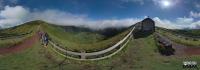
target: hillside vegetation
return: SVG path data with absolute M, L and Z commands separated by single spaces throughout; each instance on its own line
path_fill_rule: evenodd
M 40 27 L 40 29 L 48 33 L 52 41 L 53 41 L 60 45 L 64 48 L 73 51 L 81 51 L 86 50 L 84 51 L 89 52 L 101 50 L 109 47 L 116 43 L 120 40 L 125 37 L 125 35 L 131 30 L 129 29 L 120 29 L 108 28 L 104 30 L 93 30 L 81 27 L 67 26 L 61 26 L 50 24 L 46 22 L 38 20 L 36 21 L 32 21 L 21 25 L 6 29 L 1 30 L 0 33 L 1 34 L 0 37 L 4 38 L 8 37 L 12 37 L 14 38 L 4 40 L 0 40 L 0 45 L 4 46 L 7 45 L 11 46 L 12 45 L 20 42 L 26 38 L 22 38 L 18 39 L 18 36 L 30 33 L 35 32 L 38 27 L 39 25 Z
M 79 52 L 85 50 L 87 52 L 89 52 L 101 50 L 109 47 L 116 43 L 123 38 L 128 34 L 129 31 L 130 33 L 130 29 L 128 29 L 124 31 L 119 34 L 113 35 L 113 36 L 108 38 L 107 36 L 100 33 L 96 31 L 91 31 L 93 32 L 89 31 L 90 32 L 86 31 L 80 31 L 82 32 L 75 30 L 76 31 L 72 30 L 67 30 L 61 27 L 55 25 L 49 24 L 43 24 L 42 27 L 44 31 L 48 33 L 52 41 L 53 41 L 60 45 L 64 48 L 72 51 L 77 51 Z
M 30 23 L 24 24 L 10 28 L 0 30 L 0 48 L 6 47 L 10 47 L 20 43 L 27 38 L 31 36 L 33 35 L 31 34 L 34 34 L 38 26 L 38 24 L 37 23 L 33 23 L 29 22 Z
M 47 48 L 43 47 L 39 41 L 32 47 L 29 48 L 19 52 L 6 55 L 0 55 L 0 70 L 54 70 L 63 70 L 61 69 L 68 70 L 97 70 L 95 69 L 102 70 L 155 70 L 184 70 L 182 67 L 182 61 L 191 60 L 196 61 L 200 61 L 200 57 L 198 56 L 178 56 L 174 55 L 170 56 L 164 56 L 160 55 L 158 49 L 156 45 L 155 40 L 153 35 L 151 35 L 146 37 L 134 39 L 135 38 L 131 38 L 130 42 L 126 45 L 124 49 L 115 55 L 113 57 L 102 60 L 96 61 L 78 61 L 62 57 L 51 49 L 49 45 Z M 6 29 L 1 31 L 1 32 L 6 34 L 7 33 L 12 34 L 12 31 L 17 34 L 19 34 L 22 32 L 26 33 L 27 32 L 31 29 L 36 30 L 39 25 L 41 26 L 40 29 L 48 33 L 52 39 L 54 41 L 60 44 L 68 49 L 75 50 L 81 50 L 85 49 L 90 50 L 95 49 L 104 48 L 111 45 L 115 43 L 122 38 L 128 33 L 130 29 L 120 32 L 118 34 L 111 36 L 113 37 L 108 37 L 105 35 L 97 32 L 93 32 L 83 31 L 79 32 L 72 30 L 68 31 L 59 26 L 48 24 L 46 22 L 40 21 L 33 21 L 28 24 L 24 24 L 23 26 L 16 27 L 17 31 L 10 29 Z M 183 40 L 180 38 L 167 31 L 161 30 L 157 30 L 161 33 L 166 34 L 170 38 L 174 38 L 178 40 Z M 24 28 L 26 30 L 24 30 L 20 28 Z M 14 40 L 12 39 L 7 39 L 10 40 Z M 1 39 L 0 42 L 2 42 L 3 43 Z
M 200 38 L 197 37 L 200 36 L 200 35 L 198 35 L 200 31 L 200 30 L 193 30 L 189 32 L 186 31 L 186 32 L 183 30 L 171 30 L 162 28 L 158 28 L 156 31 L 165 36 L 166 37 L 167 37 L 171 40 L 178 43 L 189 46 L 200 47 Z
M 5 56 L 0 56 L 0 65 L 0 69 L 3 70 L 13 70 L 11 69 L 20 70 L 57 70 L 61 69 L 72 70 L 96 70 L 94 69 L 103 70 L 112 70 L 110 69 L 117 70 L 162 70 L 183 70 L 182 65 L 182 61 L 186 59 L 187 58 L 187 60 L 192 60 L 199 61 L 200 59 L 199 57 L 193 57 L 189 58 L 183 56 L 179 57 L 173 56 L 163 56 L 159 54 L 156 46 L 155 43 L 153 36 L 152 35 L 144 38 L 134 39 L 132 38 L 131 40 L 126 47 L 121 52 L 114 56 L 110 58 L 102 60 L 96 61 L 77 61 L 60 56 L 52 50 L 49 48 L 45 48 L 41 46 L 39 42 L 34 45 L 30 48 L 21 52 L 16 53 L 7 55 Z

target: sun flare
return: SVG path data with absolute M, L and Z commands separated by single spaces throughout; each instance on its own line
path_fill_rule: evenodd
M 171 6 L 171 2 L 168 0 L 164 0 L 162 1 L 161 2 L 161 6 L 166 8 Z

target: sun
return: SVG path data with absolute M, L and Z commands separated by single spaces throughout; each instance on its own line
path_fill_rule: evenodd
M 166 8 L 171 6 L 171 2 L 168 0 L 162 0 L 161 3 L 162 6 Z
M 165 5 L 166 7 L 170 6 L 170 2 L 166 0 L 162 2 L 164 7 Z

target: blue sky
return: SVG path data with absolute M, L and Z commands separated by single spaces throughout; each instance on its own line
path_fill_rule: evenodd
M 21 5 L 28 8 L 32 10 L 37 9 L 41 10 L 50 9 L 55 9 L 63 11 L 66 11 L 75 14 L 86 14 L 92 19 L 101 19 L 120 18 L 132 18 L 137 17 L 139 18 L 145 16 L 157 17 L 167 19 L 173 20 L 175 18 L 184 17 L 188 17 L 190 16 L 189 12 L 192 11 L 200 11 L 198 7 L 197 8 L 195 3 L 199 3 L 200 5 L 200 0 L 174 0 L 177 1 L 173 6 L 167 8 L 163 8 L 155 2 L 157 1 L 158 2 L 159 0 L 117 0 L 19 0 L 17 5 Z M 175 2 L 172 0 L 168 0 L 172 3 Z
M 45 20 L 52 23 L 62 25 L 87 25 L 87 26 L 96 28 L 95 25 L 101 24 L 103 28 L 104 27 L 118 26 L 116 27 L 125 26 L 129 26 L 143 19 L 147 16 L 149 16 L 156 21 L 157 25 L 162 27 L 169 28 L 200 28 L 200 0 L 0 0 L 0 24 L 2 27 L 6 26 L 8 27 L 14 25 L 12 24 L 16 24 L 38 19 Z M 15 14 L 11 15 L 3 15 L 6 14 L 10 14 L 8 9 L 14 9 L 17 11 L 16 15 Z M 10 18 L 9 16 L 20 16 L 21 17 L 15 17 Z M 11 20 L 15 19 L 15 21 Z M 20 13 L 22 14 L 17 14 Z M 54 22 L 57 21 L 59 22 Z

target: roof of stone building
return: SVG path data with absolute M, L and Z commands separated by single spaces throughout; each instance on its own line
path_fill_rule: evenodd
M 147 22 L 145 21 L 150 22 L 148 21 L 153 22 L 155 22 L 150 18 L 146 18 L 141 22 Z

